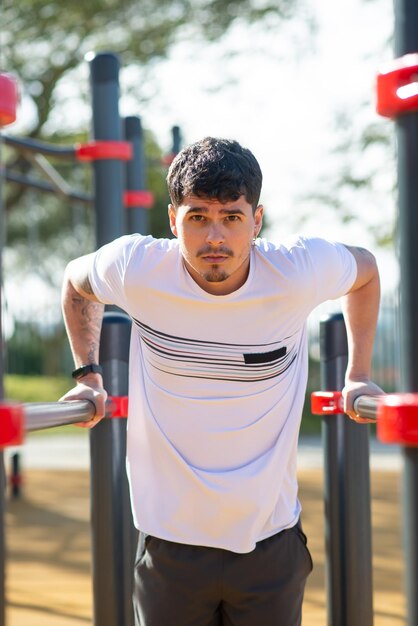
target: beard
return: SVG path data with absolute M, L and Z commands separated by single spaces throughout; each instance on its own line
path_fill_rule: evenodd
M 217 265 L 213 265 L 208 272 L 202 274 L 203 278 L 208 282 L 214 283 L 217 282 L 222 282 L 229 278 L 229 274 L 222 269 Z
M 217 282 L 222 282 L 229 278 L 230 274 L 229 274 L 217 264 L 213 264 L 209 270 L 201 273 L 202 277 L 208 282 L 214 283 Z M 214 254 L 218 253 L 227 255 L 231 258 L 235 256 L 232 250 L 225 246 L 221 246 L 215 249 L 212 246 L 208 245 L 200 249 L 197 254 L 198 257 L 209 254 Z

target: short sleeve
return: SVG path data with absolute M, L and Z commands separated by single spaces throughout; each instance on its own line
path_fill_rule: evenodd
M 115 304 L 124 309 L 126 304 L 125 285 L 125 275 L 133 249 L 138 244 L 138 240 L 143 240 L 147 238 L 137 235 L 128 235 L 115 240 L 97 250 L 89 275 L 90 282 L 94 293 L 99 300 L 105 304 Z
M 347 293 L 354 283 L 357 275 L 357 265 L 354 257 L 347 247 L 340 243 L 318 238 L 312 238 L 304 240 L 304 244 L 311 260 L 312 268 L 315 281 L 315 298 L 318 304 L 324 301 L 341 297 Z

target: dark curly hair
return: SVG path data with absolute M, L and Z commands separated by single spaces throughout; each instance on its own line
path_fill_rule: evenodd
M 237 141 L 210 137 L 206 137 L 202 140 L 192 144 L 183 149 L 174 159 L 169 169 L 167 177 L 168 188 L 172 204 L 176 208 L 181 205 L 185 197 L 189 195 L 214 199 L 222 203 L 236 200 L 243 194 L 254 211 L 258 206 L 262 182 L 262 174 L 259 164 L 251 151 L 241 146 Z

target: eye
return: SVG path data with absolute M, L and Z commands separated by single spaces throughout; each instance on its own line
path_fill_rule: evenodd
M 194 214 L 190 216 L 190 220 L 196 222 L 202 222 L 205 220 L 205 216 L 204 215 Z
M 241 220 L 241 219 L 239 215 L 229 215 L 224 219 L 228 222 L 236 222 Z

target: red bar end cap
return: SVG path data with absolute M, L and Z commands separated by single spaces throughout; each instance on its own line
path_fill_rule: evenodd
M 380 441 L 384 443 L 391 443 L 402 444 L 408 446 L 418 446 L 418 393 L 405 393 L 401 394 L 390 394 L 384 397 L 384 401 L 379 405 L 377 415 L 377 435 Z
M 311 393 L 311 412 L 315 415 L 319 415 L 340 414 L 344 412 L 343 406 L 342 393 L 339 391 L 319 391 Z
M 0 74 L 0 127 L 6 126 L 16 121 L 17 113 L 17 109 L 19 97 L 17 81 L 9 74 Z
M 412 53 L 403 56 L 388 63 L 382 69 L 377 77 L 376 88 L 376 109 L 378 114 L 385 117 L 394 118 L 401 114 L 411 111 L 418 111 L 418 53 Z
M 0 403 L 0 448 L 3 448 L 7 446 L 21 445 L 24 440 L 24 410 L 23 405 L 16 403 Z

